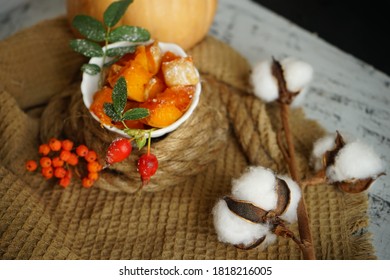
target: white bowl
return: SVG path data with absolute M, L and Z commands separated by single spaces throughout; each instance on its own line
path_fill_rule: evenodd
M 91 75 L 84 72 L 82 77 L 81 90 L 83 97 L 83 101 L 85 105 L 91 114 L 96 120 L 100 122 L 99 118 L 91 111 L 89 109 L 93 101 L 93 97 L 95 93 L 99 90 L 99 85 L 100 73 L 95 75 Z M 195 89 L 195 93 L 193 95 L 190 106 L 184 114 L 177 121 L 166 127 L 162 128 L 156 129 L 151 133 L 151 137 L 155 138 L 160 137 L 166 134 L 175 130 L 184 122 L 189 118 L 198 104 L 200 96 L 201 90 L 201 83 L 197 82 Z M 159 42 L 159 46 L 163 53 L 170 51 L 173 53 L 182 57 L 187 57 L 187 55 L 182 48 L 175 44 L 169 43 L 165 43 Z M 113 126 L 104 125 L 105 128 L 122 136 L 129 138 L 129 136 L 121 130 Z M 127 46 L 135 45 L 134 43 L 126 42 L 119 42 L 108 45 L 108 48 Z M 103 63 L 103 57 L 94 57 L 90 59 L 89 63 L 95 64 L 102 67 Z M 110 62 L 113 58 L 106 57 L 106 62 Z M 199 72 L 196 70 L 197 74 L 199 78 Z M 146 42 L 145 45 L 150 43 L 152 42 Z

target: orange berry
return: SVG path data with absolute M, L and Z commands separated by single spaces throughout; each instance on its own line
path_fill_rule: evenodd
M 52 163 L 53 167 L 62 167 L 64 165 L 64 161 L 58 157 L 54 157 L 52 160 Z
M 64 177 L 59 180 L 59 184 L 60 186 L 65 188 L 70 184 L 71 178 L 67 177 Z
M 89 151 L 85 157 L 85 160 L 88 162 L 92 162 L 96 160 L 97 159 L 97 155 L 96 152 L 91 150 L 92 151 Z
M 54 169 L 54 176 L 57 178 L 61 178 L 65 177 L 66 173 L 67 173 L 65 169 L 66 168 L 60 167 L 58 167 Z
M 63 140 L 61 144 L 62 144 L 62 149 L 67 151 L 71 151 L 73 147 L 74 144 L 73 143 L 71 140 L 65 139 L 67 140 Z
M 43 176 L 47 179 L 49 179 L 53 177 L 53 169 L 50 165 L 49 167 L 46 167 L 42 168 L 41 172 Z
M 88 162 L 87 166 L 87 170 L 90 172 L 97 172 L 101 171 L 102 167 L 98 162 L 94 161 L 90 162 Z
M 51 138 L 49 141 L 49 145 L 52 151 L 57 151 L 61 150 L 62 144 L 61 146 L 61 141 L 59 141 L 59 140 L 55 138 Z
M 89 188 L 93 185 L 94 181 L 88 178 L 83 178 L 82 181 L 82 186 L 86 188 Z
M 43 144 L 39 146 L 38 152 L 43 155 L 45 156 L 49 154 L 51 150 L 49 145 L 47 144 Z
M 88 153 L 89 150 L 88 149 L 85 145 L 79 145 L 76 149 L 76 154 L 81 157 L 85 157 Z
M 32 160 L 30 160 L 26 162 L 25 166 L 28 171 L 34 171 L 36 170 L 38 166 L 36 161 Z
M 40 160 L 40 164 L 42 168 L 50 167 L 52 164 L 52 162 L 50 158 L 48 157 L 42 157 Z
M 78 163 L 79 162 L 78 157 L 76 154 L 72 153 L 71 152 L 69 159 L 67 161 L 68 164 L 74 166 L 76 166 Z
M 92 172 L 88 173 L 88 178 L 94 181 L 98 180 L 99 176 L 100 175 L 96 172 Z
M 59 157 L 61 157 L 59 158 L 65 162 L 67 162 L 71 156 L 71 152 L 64 150 L 63 149 L 60 153 Z

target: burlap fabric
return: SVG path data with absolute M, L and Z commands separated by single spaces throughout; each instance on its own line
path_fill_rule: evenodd
M 301 259 L 301 253 L 294 242 L 281 238 L 264 252 L 257 249 L 246 251 L 218 242 L 213 226 L 211 211 L 217 199 L 230 191 L 232 178 L 236 178 L 250 165 L 262 165 L 283 173 L 286 167 L 276 141 L 276 133 L 279 127 L 277 107 L 265 105 L 251 95 L 247 82 L 250 68 L 247 62 L 234 50 L 210 36 L 190 51 L 202 76 L 203 90 L 200 105 L 188 122 L 169 136 L 154 143 L 153 149 L 161 161 L 161 166 L 148 191 L 132 194 L 132 162 L 127 162 L 101 176 L 102 180 L 93 188 L 84 190 L 76 180 L 66 190 L 49 181 L 45 181 L 39 174 L 25 172 L 24 163 L 27 159 L 37 158 L 37 146 L 49 137 L 66 137 L 92 145 L 102 155 L 105 146 L 114 136 L 105 133 L 82 106 L 79 85 L 80 74 L 79 69 L 83 59 L 68 48 L 68 41 L 73 37 L 64 18 L 59 18 L 41 23 L 17 34 L 0 43 L 0 255 L 2 259 Z M 317 259 L 374 259 L 370 238 L 364 229 L 367 225 L 367 198 L 365 194 L 351 195 L 345 194 L 330 186 L 325 185 L 305 190 Z M 301 110 L 293 111 L 292 124 L 297 150 L 300 176 L 307 176 L 311 173 L 307 163 L 313 141 L 325 133 L 317 123 L 305 119 Z M 297 233 L 297 226 L 293 224 L 292 229 Z

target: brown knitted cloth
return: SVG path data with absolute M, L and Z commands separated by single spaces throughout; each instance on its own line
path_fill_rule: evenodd
M 59 18 L 41 23 L 17 34 L 0 43 L 0 150 L 0 258 L 5 259 L 301 259 L 301 252 L 292 241 L 281 238 L 264 252 L 257 249 L 246 251 L 218 242 L 213 226 L 211 211 L 217 199 L 230 191 L 232 178 L 236 178 L 250 165 L 261 165 L 286 173 L 286 167 L 276 141 L 276 132 L 279 126 L 276 106 L 267 106 L 251 95 L 247 83 L 250 66 L 239 54 L 223 43 L 209 37 L 190 51 L 202 76 L 203 90 L 200 104 L 195 113 L 183 126 L 165 138 L 154 142 L 153 149 L 161 161 L 161 165 L 147 192 L 132 194 L 134 183 L 133 159 L 106 172 L 96 186 L 90 189 L 83 188 L 76 181 L 65 190 L 35 173 L 25 172 L 24 163 L 27 159 L 37 158 L 37 146 L 49 137 L 67 137 L 93 146 L 101 157 L 107 144 L 114 136 L 101 129 L 82 105 L 79 89 L 80 65 L 84 60 L 68 48 L 68 41 L 73 37 L 64 18 Z M 352 195 L 344 194 L 329 185 L 306 189 L 305 196 L 310 218 L 317 259 L 375 259 L 369 237 L 363 230 L 367 225 L 367 198 L 365 194 Z M 297 151 L 300 175 L 306 176 L 311 172 L 307 164 L 312 144 L 324 132 L 319 125 L 304 118 L 302 111 L 293 111 L 292 123 Z M 291 229 L 297 232 L 297 226 L 293 225 Z

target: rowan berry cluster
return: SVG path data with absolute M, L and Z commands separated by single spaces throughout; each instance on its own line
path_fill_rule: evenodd
M 97 155 L 95 151 L 88 149 L 88 147 L 82 144 L 74 148 L 74 144 L 70 139 L 61 140 L 53 138 L 46 143 L 40 145 L 38 151 L 41 157 L 40 157 L 39 161 L 29 160 L 26 163 L 26 169 L 29 171 L 36 171 L 39 167 L 43 177 L 47 179 L 55 178 L 58 179 L 58 184 L 63 187 L 66 188 L 70 183 L 74 173 L 81 178 L 82 186 L 89 189 L 99 178 L 99 173 L 103 167 L 98 161 Z

